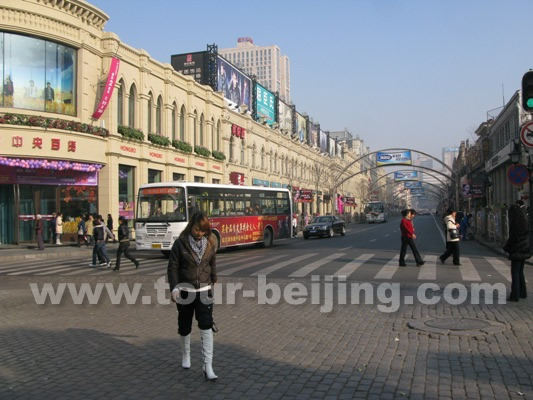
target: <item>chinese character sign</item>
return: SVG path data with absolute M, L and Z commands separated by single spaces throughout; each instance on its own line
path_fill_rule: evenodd
M 116 58 L 112 58 L 106 84 L 99 104 L 96 110 L 92 116 L 95 119 L 99 119 L 107 107 L 110 101 L 117 78 L 120 62 L 120 60 Z
M 258 119 L 262 117 L 266 119 L 266 121 L 271 127 L 275 120 L 275 96 L 269 91 L 262 86 L 256 83 L 256 118 Z

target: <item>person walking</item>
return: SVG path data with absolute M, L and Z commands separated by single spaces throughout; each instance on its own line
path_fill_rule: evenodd
M 101 216 L 96 216 L 98 217 L 94 220 L 96 224 L 93 229 L 93 234 L 95 243 L 93 248 L 92 259 L 92 264 L 88 265 L 91 267 L 97 267 L 97 256 L 103 260 L 99 265 L 102 266 L 107 266 L 107 268 L 111 268 L 111 262 L 108 256 L 105 242 L 106 232 L 106 227 L 103 221 Z
M 216 237 L 212 234 L 210 225 L 206 214 L 200 212 L 193 215 L 185 229 L 174 243 L 171 250 L 167 272 L 172 301 L 177 304 L 178 314 L 178 331 L 180 338 L 182 353 L 182 367 L 186 369 L 190 368 L 190 338 L 193 316 L 197 319 L 200 331 L 203 357 L 203 370 L 205 378 L 211 380 L 217 379 L 212 367 L 213 355 L 213 304 L 212 285 L 217 282 L 216 263 Z
M 61 212 L 57 214 L 56 223 L 56 245 L 62 245 L 61 240 L 61 236 L 63 232 L 63 223 L 62 214 Z
M 518 200 L 516 204 L 511 205 L 508 212 L 509 222 L 509 237 L 503 249 L 509 254 L 508 258 L 511 262 L 511 292 L 507 300 L 511 302 L 517 302 L 520 298 L 527 299 L 527 294 L 524 270 L 525 260 L 531 258 L 531 250 L 529 244 L 529 239 L 528 224 L 524 208 L 524 201 Z
M 88 248 L 89 244 L 86 235 L 87 234 L 86 223 L 86 217 L 84 214 L 78 224 L 77 231 L 77 247 L 81 247 L 81 242 L 85 243 Z
M 42 216 L 39 214 L 36 215 L 35 229 L 36 239 L 38 246 L 38 250 L 44 250 L 43 231 L 43 225 Z
M 412 219 L 416 213 L 414 210 L 406 210 L 408 209 L 402 211 L 402 215 L 403 217 L 400 224 L 401 238 L 401 248 L 399 260 L 399 266 L 404 267 L 406 266 L 405 259 L 406 251 L 408 246 L 410 247 L 413 253 L 417 266 L 421 266 L 425 264 L 417 249 L 415 241 L 416 237 L 414 227 L 412 223 Z
M 292 236 L 295 237 L 296 237 L 298 232 L 298 223 L 297 214 L 293 214 L 292 223 L 292 229 L 293 227 Z
M 94 225 L 94 219 L 93 215 L 89 214 L 86 224 L 86 230 L 89 243 L 89 244 L 94 246 L 94 239 L 93 235 Z
M 109 215 L 108 213 L 107 218 L 106 225 L 109 231 L 113 232 L 113 219 L 110 213 Z M 109 237 L 106 237 L 106 244 L 109 239 Z
M 56 242 L 56 225 L 57 215 L 54 211 L 52 214 L 52 218 L 50 219 L 49 230 L 51 235 L 50 236 L 50 242 L 51 244 L 55 244 Z
M 119 221 L 118 235 L 119 245 L 118 249 L 117 249 L 115 266 L 112 271 L 120 271 L 121 254 L 124 253 L 124 256 L 134 263 L 136 270 L 139 266 L 139 261 L 134 258 L 129 252 L 130 241 L 129 238 L 129 230 L 126 219 L 122 216 L 120 216 L 118 221 Z
M 460 234 L 459 232 L 460 224 L 456 223 L 456 212 L 453 208 L 449 208 L 446 212 L 446 216 L 444 218 L 444 224 L 446 231 L 446 250 L 439 258 L 443 265 L 449 256 L 453 254 L 453 264 L 459 266 L 460 266 L 460 247 L 459 249 Z

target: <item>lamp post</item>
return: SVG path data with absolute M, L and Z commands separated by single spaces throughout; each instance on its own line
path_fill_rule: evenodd
M 531 206 L 533 198 L 533 179 L 532 175 L 533 165 L 533 154 L 528 148 L 528 165 L 527 163 L 528 175 L 529 190 L 528 201 L 529 205 L 528 209 L 529 231 L 529 241 L 530 249 L 533 249 L 533 210 Z M 521 162 L 521 143 L 515 139 L 513 149 L 509 155 L 511 162 L 516 165 Z

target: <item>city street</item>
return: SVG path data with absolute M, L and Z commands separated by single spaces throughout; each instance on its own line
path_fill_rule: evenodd
M 133 252 L 142 262 L 138 271 L 125 259 L 119 272 L 89 269 L 90 249 L 80 249 L 78 256 L 3 262 L 0 267 L 0 397 L 6 399 L 25 398 L 278 398 L 454 398 L 533 398 L 530 299 L 503 305 L 510 284 L 509 261 L 474 241 L 461 242 L 461 267 L 453 265 L 450 258 L 443 266 L 437 259 L 445 246 L 438 221 L 432 216 L 417 216 L 414 221 L 418 247 L 426 263 L 417 268 L 409 249 L 406 268 L 398 267 L 399 243 L 399 217 L 378 225 L 349 225 L 346 236 L 305 240 L 301 237 L 276 242 L 271 249 L 249 247 L 220 250 L 217 260 L 219 278 L 214 316 L 219 331 L 215 336 L 214 368 L 219 377 L 217 383 L 205 382 L 201 370 L 200 335 L 195 326 L 192 336 L 192 369 L 182 370 L 174 305 L 169 304 L 165 281 L 167 260 L 159 253 Z M 63 298 L 46 299 L 41 291 L 47 284 L 55 290 L 63 285 Z M 495 290 L 477 301 L 473 293 L 478 286 L 487 283 Z M 92 293 L 85 298 L 80 292 L 84 284 Z M 526 280 L 533 281 L 530 266 L 526 266 Z

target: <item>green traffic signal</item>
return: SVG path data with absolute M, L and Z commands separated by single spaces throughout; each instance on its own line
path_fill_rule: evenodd
M 525 111 L 533 111 L 533 70 L 530 70 L 523 75 L 522 82 L 522 105 Z
M 528 98 L 526 101 L 526 103 L 527 107 L 533 109 L 533 98 Z

